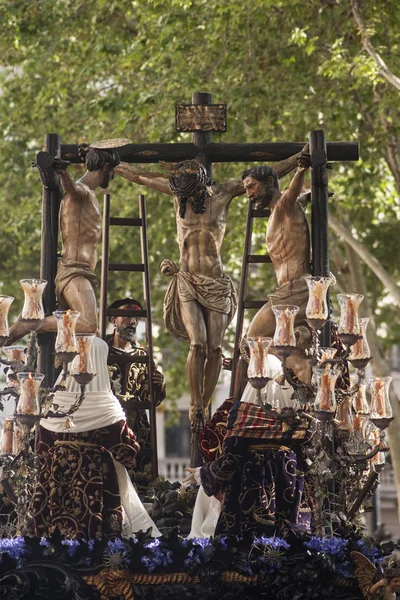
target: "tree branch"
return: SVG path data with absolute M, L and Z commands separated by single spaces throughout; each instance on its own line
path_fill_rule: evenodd
M 360 31 L 362 44 L 365 50 L 374 61 L 380 74 L 396 89 L 400 91 L 400 78 L 393 74 L 382 58 L 379 53 L 376 52 L 370 41 L 370 38 L 360 13 L 357 0 L 350 0 L 354 18 Z
M 369 251 L 363 244 L 354 239 L 350 230 L 346 226 L 331 215 L 329 215 L 329 225 L 336 235 L 340 237 L 354 250 L 388 290 L 392 297 L 395 304 L 400 307 L 400 288 L 395 284 L 387 271 L 383 268 L 379 262 Z

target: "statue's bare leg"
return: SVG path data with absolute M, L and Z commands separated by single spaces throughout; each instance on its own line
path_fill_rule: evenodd
M 276 323 L 274 314 L 269 301 L 257 312 L 251 323 L 248 332 L 248 337 L 256 337 L 260 336 L 265 337 L 273 337 Z M 304 350 L 299 348 L 293 351 L 293 352 L 287 359 L 286 363 L 288 368 L 292 369 L 297 377 L 304 383 L 309 383 L 311 378 L 311 363 L 306 357 Z M 275 354 L 273 345 L 270 349 L 271 354 Z
M 95 333 L 97 329 L 96 300 L 95 294 L 92 285 L 89 280 L 84 277 L 76 277 L 70 281 L 63 291 L 63 298 L 60 306 L 64 311 L 68 308 L 81 313 L 76 325 L 76 331 L 79 333 Z M 39 330 L 39 333 L 57 332 L 57 322 L 55 316 L 50 316 L 45 318 Z
M 190 340 L 190 347 L 187 360 L 187 374 L 191 395 L 191 404 L 189 416 L 192 422 L 195 413 L 199 410 L 203 411 L 203 381 L 207 347 L 207 332 L 202 308 L 195 300 L 182 303 L 180 305 L 182 318 L 185 328 Z
M 207 309 L 204 309 L 204 313 L 207 331 L 207 355 L 204 370 L 203 403 L 204 411 L 208 408 L 220 374 L 222 362 L 222 342 L 228 322 L 228 315 Z

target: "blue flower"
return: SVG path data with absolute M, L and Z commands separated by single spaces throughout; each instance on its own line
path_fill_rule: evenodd
M 278 548 L 289 549 L 290 545 L 283 539 L 278 537 L 270 537 L 262 536 L 258 538 L 254 538 L 253 542 L 252 547 L 267 546 L 271 548 L 278 549 Z
M 149 572 L 153 572 L 158 566 L 166 567 L 173 562 L 172 557 L 172 551 L 163 547 L 161 540 L 157 538 L 153 540 L 144 544 L 144 548 L 145 548 L 150 550 L 151 556 L 143 556 L 140 561 L 145 565 Z
M 3 554 L 8 553 L 10 557 L 16 560 L 18 567 L 22 567 L 22 557 L 26 550 L 25 542 L 23 537 L 18 537 L 16 538 L 8 538 L 0 539 L 0 562 L 1 562 Z
M 207 564 L 210 560 L 214 553 L 215 548 L 211 542 L 209 538 L 193 538 L 189 541 L 192 543 L 192 548 L 189 552 L 187 557 L 184 562 L 184 565 L 189 568 L 194 567 L 197 565 L 203 565 Z M 227 546 L 225 540 L 222 541 L 223 545 L 225 542 L 226 550 Z
M 72 557 L 76 552 L 78 546 L 80 546 L 80 542 L 77 540 L 75 540 L 66 539 L 61 542 L 62 545 L 68 546 L 68 547 L 67 551 L 68 555 Z
M 348 541 L 344 539 L 334 536 L 330 538 L 321 538 L 313 536 L 309 542 L 305 542 L 304 545 L 309 549 L 314 550 L 335 556 L 341 556 L 348 543 Z
M 357 541 L 356 545 L 359 551 L 373 562 L 379 558 L 379 551 L 377 547 L 373 545 L 371 540 L 366 539 L 361 539 Z
M 45 546 L 43 547 L 49 548 L 50 546 L 50 544 L 48 540 L 44 537 L 42 537 L 39 544 L 41 546 Z
M 107 543 L 107 547 L 104 552 L 103 557 L 103 563 L 108 567 L 112 569 L 120 569 L 128 566 L 131 562 L 128 556 L 127 549 L 123 541 L 119 538 L 115 538 L 114 540 L 109 540 Z
M 258 566 L 262 568 L 266 566 L 268 573 L 273 573 L 281 568 L 283 562 L 287 560 L 283 552 L 291 547 L 284 539 L 277 537 L 270 537 L 262 536 L 258 538 L 254 538 L 249 555 L 250 559 L 252 552 L 260 553 L 252 563 L 253 568 Z

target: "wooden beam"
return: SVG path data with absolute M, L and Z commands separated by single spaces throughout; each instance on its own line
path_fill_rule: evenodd
M 244 144 L 228 143 L 210 143 L 202 148 L 202 152 L 207 159 L 212 162 L 276 162 L 286 159 L 302 150 L 307 142 L 293 142 L 291 143 L 248 143 Z M 153 144 L 128 144 L 118 150 L 122 161 L 132 163 L 156 163 L 160 161 L 178 162 L 184 160 L 195 159 L 199 153 L 199 147 L 191 143 L 155 143 Z M 329 142 L 326 144 L 327 150 L 327 158 L 328 162 L 343 161 L 357 161 L 359 157 L 359 142 Z M 75 164 L 83 162 L 79 158 L 77 144 L 63 144 L 61 148 L 62 158 Z

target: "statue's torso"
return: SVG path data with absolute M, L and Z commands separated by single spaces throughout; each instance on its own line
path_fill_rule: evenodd
M 308 223 L 303 209 L 297 202 L 289 210 L 285 209 L 284 194 L 273 210 L 268 222 L 266 239 L 267 243 L 268 252 L 275 269 L 278 285 L 281 286 L 288 282 L 300 277 L 310 272 L 310 236 Z
M 183 218 L 179 216 L 177 200 L 175 199 L 177 229 L 180 252 L 180 270 L 212 277 L 221 277 L 223 270 L 220 254 L 226 228 L 228 209 L 228 202 L 230 197 L 216 186 L 211 189 L 216 193 L 207 197 L 205 213 L 201 214 L 194 213 L 191 206 L 187 202 L 185 215 Z
M 60 209 L 60 227 L 62 242 L 62 253 L 63 259 L 87 263 L 93 271 L 97 262 L 97 250 L 98 244 L 101 238 L 101 213 L 99 204 L 94 191 L 81 183 L 76 185 L 82 192 L 82 201 L 79 202 L 74 200 L 67 194 L 63 198 Z

